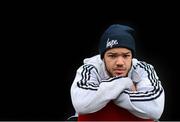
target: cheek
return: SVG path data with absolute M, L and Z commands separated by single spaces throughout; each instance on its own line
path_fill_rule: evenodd
M 105 65 L 107 72 L 110 77 L 113 77 L 112 64 L 108 63 L 109 64 L 105 63 Z
M 131 63 L 132 65 L 131 61 L 128 61 L 126 65 L 129 70 L 131 67 Z
M 112 68 L 114 64 L 113 61 L 107 60 L 106 63 L 107 67 L 111 68 L 111 66 Z
M 112 70 L 111 69 L 113 65 L 113 63 L 111 61 L 107 60 L 106 59 L 105 64 L 105 65 L 108 70 Z
M 106 66 L 108 70 L 110 69 L 111 65 L 110 63 L 106 62 Z

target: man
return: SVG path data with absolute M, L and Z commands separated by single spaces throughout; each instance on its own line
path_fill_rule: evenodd
M 124 25 L 114 24 L 109 27 L 103 34 L 100 40 L 99 52 L 100 54 L 84 60 L 84 64 L 78 69 L 73 83 L 71 87 L 71 95 L 72 103 L 77 113 L 79 121 L 139 121 L 157 121 L 161 116 L 163 112 L 164 108 L 164 91 L 160 81 L 152 65 L 145 63 L 147 62 L 139 61 L 134 58 L 135 54 L 135 41 L 133 35 L 134 29 L 128 26 Z

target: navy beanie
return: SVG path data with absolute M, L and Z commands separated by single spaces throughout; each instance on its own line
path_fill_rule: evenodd
M 107 29 L 102 35 L 100 39 L 99 49 L 99 53 L 100 53 L 102 60 L 104 56 L 104 53 L 109 49 L 117 47 L 122 47 L 130 49 L 132 52 L 133 58 L 135 54 L 135 40 L 133 36 L 134 32 L 134 29 L 130 27 L 125 25 L 115 24 L 113 25 L 112 25 L 108 28 Z

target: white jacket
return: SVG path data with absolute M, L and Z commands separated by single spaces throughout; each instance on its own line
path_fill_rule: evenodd
M 110 78 L 106 72 L 104 63 L 101 59 L 99 54 L 95 56 L 90 58 L 84 59 L 84 64 L 78 69 L 73 83 L 71 87 L 71 95 L 72 103 L 77 113 L 82 114 L 92 113 L 97 111 L 103 108 L 109 101 L 113 100 L 115 104 L 121 107 L 126 109 L 136 116 L 145 119 L 151 119 L 158 120 L 161 116 L 163 112 L 164 108 L 164 101 L 165 97 L 163 88 L 159 79 L 152 65 L 146 63 L 135 59 L 132 60 L 132 65 L 131 69 L 128 74 L 128 77 L 116 77 Z M 133 85 L 133 81 L 137 87 L 137 91 L 131 91 L 130 87 Z

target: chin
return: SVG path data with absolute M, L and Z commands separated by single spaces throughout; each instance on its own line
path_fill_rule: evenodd
M 127 75 L 121 74 L 116 74 L 114 76 L 118 77 L 117 76 L 119 77 L 123 77 Z
M 127 75 L 125 74 L 116 74 L 113 76 L 117 76 L 124 77 Z

